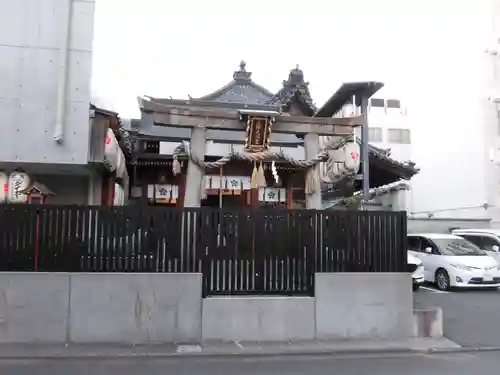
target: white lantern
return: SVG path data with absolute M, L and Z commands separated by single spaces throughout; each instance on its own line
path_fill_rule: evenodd
M 355 174 L 359 171 L 360 165 L 360 148 L 357 142 L 350 142 L 345 145 L 343 150 L 344 152 L 344 164 L 346 169 L 349 174 Z
M 126 162 L 125 157 L 121 149 L 118 149 L 117 158 L 117 164 L 116 173 L 116 177 L 121 178 L 123 178 L 125 172 L 126 166 Z
M 16 171 L 11 173 L 9 177 L 8 184 L 8 196 L 7 201 L 10 203 L 27 203 L 28 199 L 28 195 L 20 193 L 25 189 L 29 187 L 30 182 L 30 178 L 27 174 L 23 172 Z
M 0 172 L 0 203 L 4 203 L 7 201 L 7 197 L 9 189 L 9 179 L 8 175 L 3 172 Z
M 112 171 L 116 170 L 117 166 L 117 163 L 119 147 L 118 143 L 112 129 L 108 129 L 108 131 L 105 140 L 104 158 L 107 161 L 109 170 Z
M 123 206 L 124 204 L 124 191 L 122 187 L 119 184 L 115 183 L 114 192 L 114 196 L 113 205 L 116 206 Z

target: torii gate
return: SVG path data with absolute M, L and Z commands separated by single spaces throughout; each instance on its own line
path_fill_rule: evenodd
M 304 136 L 305 159 L 318 161 L 318 157 L 323 151 L 323 161 L 327 156 L 326 150 L 320 150 L 319 141 L 319 136 L 325 136 L 342 138 L 352 135 L 355 127 L 363 125 L 364 117 L 360 116 L 338 118 L 293 116 L 275 111 L 267 111 L 223 108 L 218 107 L 216 102 L 212 108 L 200 107 L 195 104 L 187 102 L 185 107 L 178 105 L 159 103 L 142 98 L 138 98 L 141 111 L 156 126 L 191 128 L 190 149 L 190 156 L 187 173 L 186 188 L 184 201 L 185 207 L 200 207 L 201 199 L 200 187 L 203 181 L 204 171 L 194 161 L 204 161 L 206 144 L 206 129 L 213 129 L 231 131 L 246 131 L 251 139 L 250 125 L 253 119 L 264 119 L 269 120 L 269 128 L 266 128 L 266 134 L 259 140 L 262 149 L 267 149 L 270 131 L 278 133 L 285 133 Z M 321 209 L 321 191 L 318 167 L 314 164 L 309 173 L 313 175 L 311 193 L 306 195 L 306 209 Z

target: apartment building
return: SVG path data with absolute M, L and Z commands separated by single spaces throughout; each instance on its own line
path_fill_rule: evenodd
M 403 104 L 400 99 L 371 98 L 369 104 L 369 143 L 379 148 L 391 150 L 391 156 L 395 159 L 401 161 L 407 161 L 412 159 L 411 148 L 411 131 L 407 108 Z

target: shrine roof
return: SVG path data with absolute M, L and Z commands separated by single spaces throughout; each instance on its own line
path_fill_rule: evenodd
M 305 81 L 303 72 L 298 65 L 290 71 L 288 79 L 283 81 L 283 86 L 273 97 L 269 103 L 281 105 L 286 110 L 295 98 L 301 106 L 301 112 L 307 116 L 313 116 L 316 111 L 316 107 L 313 101 L 308 87 L 309 83 Z
M 306 116 L 313 116 L 316 111 L 316 107 L 314 104 L 309 91 L 309 83 L 304 81 L 304 76 L 303 72 L 298 65 L 293 69 L 289 73 L 288 79 L 284 80 L 282 84 L 282 88 L 275 94 L 252 80 L 252 73 L 246 70 L 246 63 L 241 61 L 239 69 L 233 73 L 233 80 L 224 86 L 204 96 L 197 98 L 190 97 L 186 100 L 181 99 L 149 98 L 159 103 L 201 106 L 213 106 L 216 102 L 218 107 L 254 109 L 259 110 L 287 111 L 294 100 L 298 103 L 300 112 Z
M 47 196 L 51 195 L 55 195 L 51 190 L 46 187 L 46 185 L 37 181 L 34 181 L 31 185 L 19 192 L 22 194 L 29 194 L 33 192 L 34 190 L 39 192 L 39 193 Z
M 251 77 L 252 73 L 247 71 L 245 62 L 241 61 L 239 69 L 233 73 L 233 80 L 221 88 L 211 93 L 199 98 L 195 99 L 196 100 L 216 102 L 221 102 L 245 104 L 259 104 L 264 105 L 269 103 L 273 97 L 273 93 L 262 86 L 254 82 Z
M 376 187 L 370 188 L 368 194 L 370 199 L 364 203 L 368 203 L 372 201 L 376 198 L 382 197 L 393 192 L 404 190 L 411 190 L 410 186 L 406 181 L 397 180 L 399 181 L 392 182 L 388 184 Z M 335 198 L 327 203 L 327 208 L 335 208 L 340 206 L 344 206 L 348 205 L 353 198 L 357 198 L 364 202 L 363 198 L 363 192 L 360 190 L 355 192 L 351 196 L 345 197 L 341 197 Z
M 356 98 L 356 105 L 360 107 L 362 98 L 369 98 L 383 87 L 383 83 L 370 81 L 368 82 L 357 82 L 343 83 L 340 87 L 325 103 L 322 107 L 318 109 L 314 115 L 316 117 L 329 117 L 333 116 L 347 103 L 351 103 L 354 95 Z

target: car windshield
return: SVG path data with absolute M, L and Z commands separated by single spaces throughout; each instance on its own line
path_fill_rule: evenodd
M 464 239 L 433 239 L 440 251 L 443 255 L 462 256 L 483 256 L 487 254 L 478 247 L 472 243 Z

